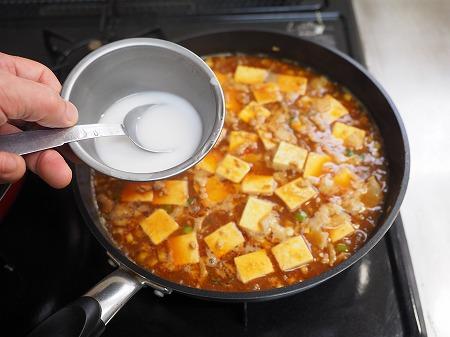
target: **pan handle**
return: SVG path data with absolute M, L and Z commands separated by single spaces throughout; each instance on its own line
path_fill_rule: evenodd
M 82 337 L 93 337 L 101 335 L 109 321 L 134 294 L 143 287 L 143 282 L 138 276 L 123 269 L 119 268 L 107 276 L 83 296 L 50 316 L 32 331 L 29 337 L 49 337 L 53 336 Z

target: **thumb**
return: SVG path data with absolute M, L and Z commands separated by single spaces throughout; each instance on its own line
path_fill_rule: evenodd
M 23 158 L 15 154 L 10 153 L 6 152 L 0 152 L 0 183 L 10 182 L 11 183 L 16 181 L 20 179 L 24 175 L 26 168 L 25 162 Z

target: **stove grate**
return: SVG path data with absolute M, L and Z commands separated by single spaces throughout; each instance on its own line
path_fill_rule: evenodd
M 51 17 L 82 15 L 98 15 L 102 13 L 104 9 L 113 7 L 118 14 L 123 15 L 139 15 L 156 14 L 162 16 L 228 14 L 273 13 L 309 11 L 316 11 L 326 7 L 327 0 L 235 0 L 221 1 L 199 0 L 155 0 L 151 1 L 143 0 L 21 0 L 17 1 L 7 0 L 0 0 L 0 17 L 10 18 Z

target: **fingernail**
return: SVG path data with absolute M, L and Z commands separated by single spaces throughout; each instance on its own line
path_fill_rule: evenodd
M 66 114 L 69 121 L 71 125 L 75 124 L 78 120 L 78 113 L 77 109 L 71 102 L 67 101 L 66 102 Z
M 5 173 L 14 172 L 17 168 L 18 167 L 16 159 L 10 154 L 7 154 L 3 156 L 2 163 L 2 167 L 3 173 Z

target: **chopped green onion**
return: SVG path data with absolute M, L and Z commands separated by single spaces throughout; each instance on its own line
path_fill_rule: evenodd
M 347 157 L 350 157 L 354 155 L 354 152 L 350 149 L 346 149 L 345 154 Z
M 193 231 L 193 227 L 191 226 L 185 226 L 183 229 L 183 233 L 187 234 L 192 232 Z
M 188 198 L 187 202 L 190 206 L 191 205 L 195 202 L 195 198 L 194 197 L 189 197 L 191 198 Z
M 301 212 L 296 212 L 294 216 L 297 221 L 302 222 L 306 220 L 308 216 L 305 211 L 299 211 Z
M 361 160 L 364 160 L 365 159 L 365 155 L 363 154 L 361 154 L 360 157 Z
M 344 252 L 348 252 L 348 250 L 349 250 L 347 245 L 343 243 L 338 243 L 335 248 L 336 248 L 336 251 L 340 253 Z

